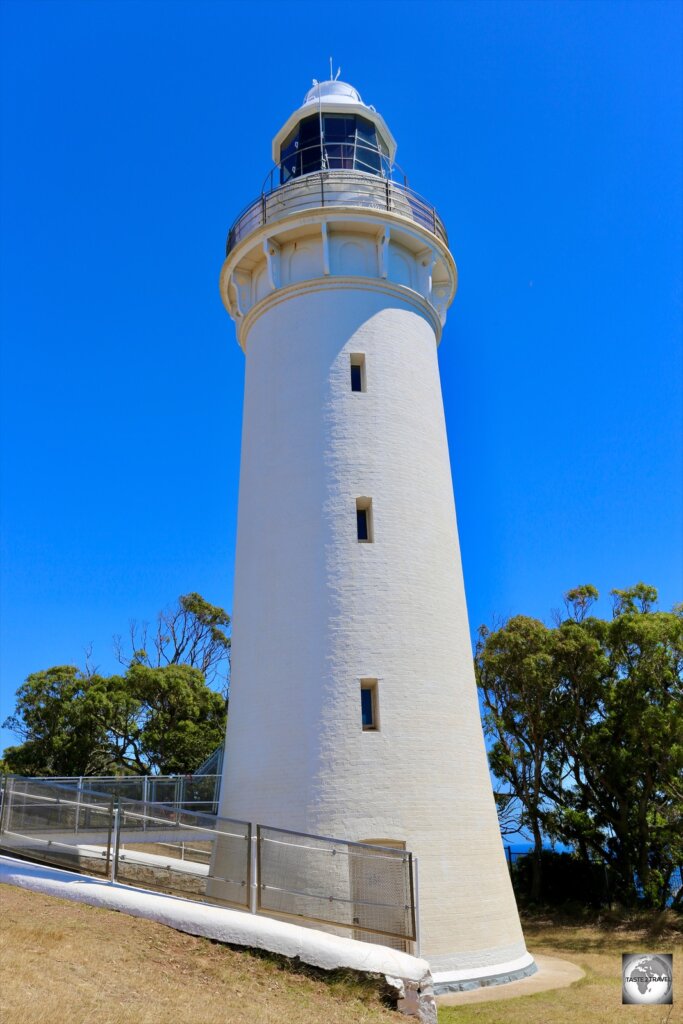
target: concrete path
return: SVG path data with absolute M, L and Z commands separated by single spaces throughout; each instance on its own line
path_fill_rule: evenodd
M 550 990 L 568 987 L 583 977 L 585 972 L 575 964 L 559 958 L 536 954 L 531 951 L 538 968 L 536 973 L 528 977 L 502 985 L 487 986 L 464 992 L 446 994 L 436 997 L 437 1006 L 456 1006 L 475 1003 L 506 1000 Z

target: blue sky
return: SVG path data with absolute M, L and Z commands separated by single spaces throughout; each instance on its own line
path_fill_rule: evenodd
M 447 223 L 461 283 L 441 344 L 440 359 L 471 625 L 519 612 L 546 617 L 572 585 L 592 581 L 603 593 L 642 580 L 658 586 L 664 607 L 683 599 L 682 124 L 683 7 L 677 3 L 134 3 L 6 3 L 2 4 L 2 530 L 0 720 L 11 710 L 13 692 L 29 672 L 57 663 L 81 663 L 87 643 L 103 671 L 115 670 L 111 637 L 193 589 L 230 610 L 238 481 L 243 360 L 216 286 L 228 227 L 241 208 L 257 195 L 270 164 L 270 140 L 315 78 L 327 77 L 328 57 L 385 117 L 399 143 L 398 161 Z

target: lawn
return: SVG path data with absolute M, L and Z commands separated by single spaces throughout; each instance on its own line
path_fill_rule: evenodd
M 181 933 L 157 923 L 0 884 L 0 1018 L 4 1024 L 288 1024 L 397 1024 L 408 1019 L 383 1006 L 375 983 L 364 983 L 349 975 L 290 969 L 281 959 L 227 947 Z M 583 968 L 587 976 L 571 988 L 514 999 L 439 1010 L 439 1024 L 662 1024 L 683 1024 L 683 944 L 681 930 L 669 919 L 602 920 L 590 923 L 537 917 L 523 922 L 530 950 L 571 960 Z M 673 1007 L 621 1006 L 621 952 L 674 952 L 676 1001 Z
M 316 972 L 287 970 L 278 959 L 233 949 L 149 921 L 0 884 L 0 1019 L 3 1024 L 305 1024 L 399 1024 L 407 1019 L 383 1006 L 374 983 L 359 983 L 343 975 L 317 977 Z
M 570 987 L 506 1001 L 496 1001 L 468 1006 L 439 1008 L 439 1024 L 633 1024 L 678 1024 L 683 1021 L 683 936 L 679 924 L 669 914 L 656 919 L 641 916 L 621 919 L 607 915 L 593 923 L 575 922 L 560 918 L 528 918 L 523 922 L 527 945 L 531 951 L 564 958 L 581 966 L 587 976 Z M 621 1005 L 621 953 L 640 952 L 674 952 L 674 1005 L 655 1007 Z

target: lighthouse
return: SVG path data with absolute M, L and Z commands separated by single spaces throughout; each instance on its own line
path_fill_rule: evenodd
M 273 167 L 259 196 L 240 214 L 230 231 L 219 287 L 245 357 L 245 386 L 234 591 L 232 678 L 220 814 L 273 826 L 410 850 L 419 862 L 419 927 L 422 951 L 437 972 L 461 980 L 501 980 L 534 970 L 523 938 L 500 835 L 485 751 L 475 683 L 437 355 L 449 306 L 457 289 L 457 270 L 438 212 L 409 186 L 395 163 L 396 142 L 382 116 L 350 85 L 336 80 L 315 84 L 272 140 Z

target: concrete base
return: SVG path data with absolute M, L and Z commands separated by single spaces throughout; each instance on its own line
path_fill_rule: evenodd
M 457 1006 L 467 1004 L 511 999 L 570 986 L 584 977 L 584 971 L 575 964 L 558 958 L 541 955 L 534 955 L 534 973 L 502 985 L 498 982 L 489 983 L 484 986 L 480 985 L 469 990 L 451 991 L 437 995 L 437 1006 Z
M 471 991 L 476 989 L 508 984 L 535 974 L 538 969 L 533 957 L 527 952 L 523 956 L 511 961 L 477 969 L 456 967 L 457 957 L 440 956 L 430 959 L 435 996 L 451 992 L 455 993 Z

